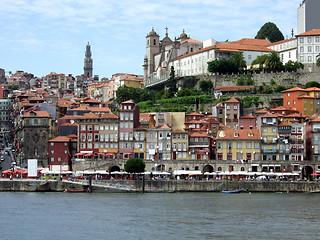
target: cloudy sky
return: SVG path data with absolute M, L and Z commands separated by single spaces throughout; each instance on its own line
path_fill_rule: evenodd
M 145 53 L 145 36 L 152 30 L 152 26 L 162 39 L 165 34 L 165 28 L 168 27 L 169 37 L 173 38 L 181 34 L 183 29 L 191 38 L 202 41 L 211 38 L 222 41 L 227 40 L 231 41 L 243 38 L 254 38 L 257 32 L 263 24 L 270 21 L 275 23 L 286 37 L 290 38 L 291 29 L 297 30 L 297 9 L 302 0 L 176 0 L 163 0 L 159 1 L 141 0 L 0 0 L 0 68 L 4 68 L 7 74 L 11 71 L 22 70 L 41 77 L 52 72 L 78 75 L 83 73 L 83 62 L 86 44 L 90 41 L 94 65 L 94 74 L 110 78 L 113 73 L 124 73 L 143 74 L 142 64 Z

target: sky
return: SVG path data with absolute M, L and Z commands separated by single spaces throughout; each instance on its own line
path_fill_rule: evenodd
M 116 73 L 127 73 L 143 75 L 143 70 L 142 66 L 145 55 L 146 35 L 153 29 L 159 34 L 161 40 L 165 35 L 165 28 L 168 27 L 168 34 L 172 40 L 180 35 L 184 29 L 188 36 L 199 41 L 203 41 L 211 38 L 221 41 L 233 41 L 245 38 L 254 38 L 261 27 L 267 22 L 274 22 L 286 38 L 290 38 L 292 28 L 296 33 L 297 25 L 297 10 L 302 0 L 266 0 L 262 1 L 252 0 L 166 0 L 157 1 L 143 0 L 0 0 L 0 68 L 5 69 L 6 75 L 17 70 L 33 73 L 36 77 L 42 77 L 52 72 L 77 75 L 83 74 L 83 64 L 86 46 L 90 41 L 93 61 L 93 74 L 109 78 Z

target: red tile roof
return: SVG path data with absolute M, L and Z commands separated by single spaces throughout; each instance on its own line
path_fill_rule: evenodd
M 260 131 L 257 129 L 242 129 L 238 130 L 220 130 L 217 134 L 217 140 L 235 140 L 233 141 L 242 140 L 260 140 Z M 239 135 L 236 138 L 235 133 Z
M 320 35 L 320 29 L 312 29 L 312 30 L 305 32 L 301 34 L 295 36 L 315 36 Z
M 299 87 L 294 87 L 296 88 L 293 88 L 282 91 L 283 93 L 288 92 L 303 91 L 305 92 L 306 90 Z

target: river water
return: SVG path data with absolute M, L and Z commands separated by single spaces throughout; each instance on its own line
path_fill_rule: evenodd
M 250 193 L 233 194 L 211 193 L 150 193 L 144 194 L 132 193 L 42 193 L 0 192 L 0 199 L 0 231 L 1 239 L 89 239 L 320 239 L 320 194 L 284 193 Z

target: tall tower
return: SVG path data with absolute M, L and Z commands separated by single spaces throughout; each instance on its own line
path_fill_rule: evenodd
M 147 70 L 148 75 L 155 71 L 155 61 L 154 56 L 159 53 L 160 53 L 160 46 L 159 35 L 155 32 L 153 28 L 152 27 L 152 31 L 146 36 L 146 55 L 148 71 Z
M 91 48 L 89 42 L 88 43 L 86 47 L 86 49 L 84 61 L 84 75 L 88 78 L 89 78 L 93 76 L 93 61 L 91 57 Z

